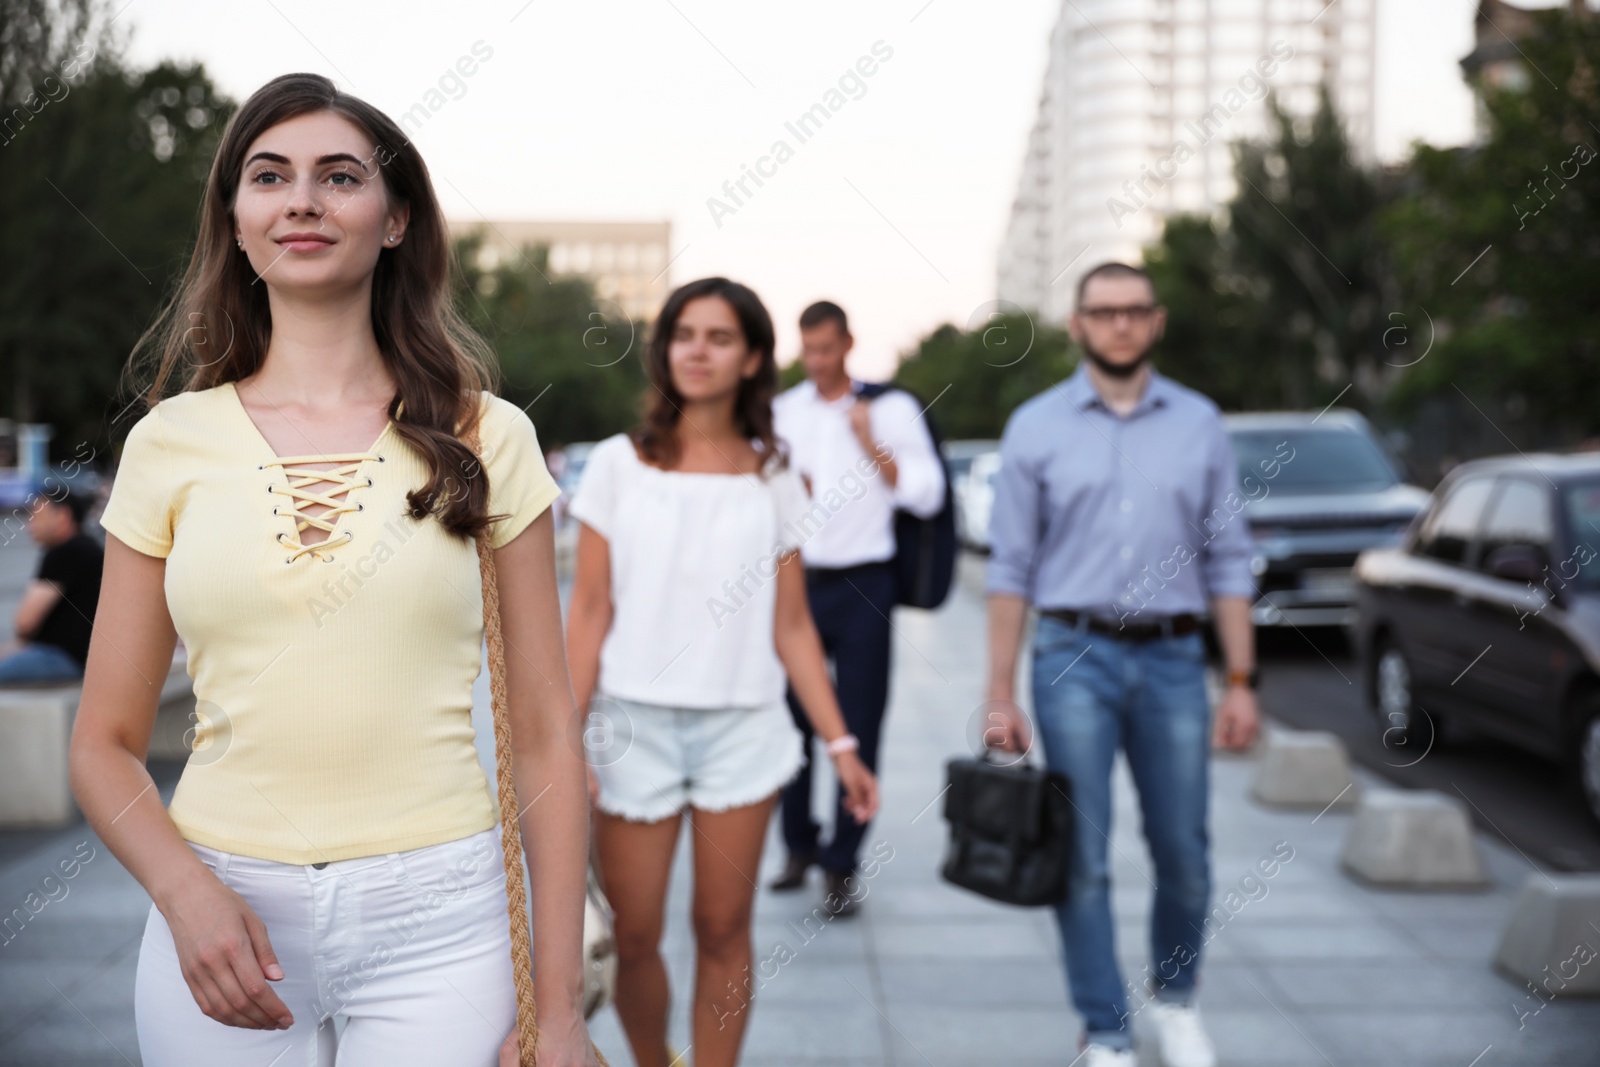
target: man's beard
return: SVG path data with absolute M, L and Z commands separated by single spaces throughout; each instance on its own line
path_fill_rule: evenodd
M 1113 378 L 1128 379 L 1135 375 L 1148 359 L 1150 348 L 1146 348 L 1137 359 L 1125 364 L 1118 364 L 1109 361 L 1086 341 L 1081 341 L 1080 345 L 1086 357 L 1103 373 Z

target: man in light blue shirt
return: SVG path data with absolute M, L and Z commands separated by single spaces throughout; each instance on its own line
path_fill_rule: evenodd
M 1147 274 L 1135 267 L 1109 262 L 1083 276 L 1068 328 L 1086 356 L 1074 375 L 1016 409 L 1004 430 L 990 529 L 992 553 L 988 569 L 991 738 L 1011 750 L 1031 744 L 1028 722 L 1014 702 L 1017 659 L 1029 605 L 1040 611 L 1032 649 L 1032 698 L 1047 764 L 1070 779 L 1076 816 L 1069 898 L 1056 912 L 1074 1005 L 1085 1022 L 1083 1067 L 1133 1067 L 1131 1019 L 1145 1012 L 1166 1067 L 1212 1067 L 1216 1057 L 1193 1002 L 1209 907 L 1208 769 L 1211 744 L 1245 749 L 1258 731 L 1250 605 L 1256 596 L 1249 566 L 1252 545 L 1232 445 L 1213 401 L 1154 372 L 1146 360 L 1166 321 Z M 1125 752 L 1140 796 L 1144 832 L 1156 864 L 1148 981 L 1124 984 L 1116 959 L 1108 861 L 1112 766 L 1119 747 Z M 1228 667 L 1228 683 L 1213 724 L 1204 683 L 1204 648 L 1198 617 L 1210 613 Z

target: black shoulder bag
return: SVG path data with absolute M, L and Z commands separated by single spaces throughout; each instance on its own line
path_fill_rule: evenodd
M 899 605 L 927 609 L 938 608 L 946 600 L 953 582 L 958 549 L 955 522 L 955 502 L 948 463 L 944 457 L 942 436 L 932 418 L 924 413 L 923 420 L 929 431 L 944 474 L 944 498 L 940 511 L 925 520 L 909 511 L 897 508 L 894 513 L 896 601 Z M 920 398 L 902 387 L 883 383 L 861 383 L 857 396 L 870 400 L 897 388 L 921 404 Z

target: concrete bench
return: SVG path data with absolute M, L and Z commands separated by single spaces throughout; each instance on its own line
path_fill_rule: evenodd
M 80 817 L 68 776 L 68 749 L 82 691 L 81 684 L 0 688 L 0 827 L 58 827 L 72 824 Z M 163 682 L 155 735 L 173 734 L 176 722 L 183 722 L 175 731 L 180 745 L 194 705 L 191 681 L 186 672 L 186 657 L 180 649 Z M 152 739 L 151 757 L 160 758 L 173 752 L 170 741 L 164 740 L 161 753 Z M 186 749 L 179 749 L 174 758 L 181 758 Z
M 1319 811 L 1329 807 L 1348 808 L 1356 802 L 1360 788 L 1354 782 L 1347 750 L 1339 737 L 1329 732 L 1274 729 L 1264 739 L 1261 757 L 1251 789 L 1251 796 L 1260 803 L 1273 807 L 1314 810 Z
M 187 668 L 185 652 L 180 648 L 164 685 L 147 754 L 147 760 L 160 759 L 182 761 L 190 754 L 189 732 L 195 724 L 196 701 Z
M 1488 885 L 1465 806 L 1456 798 L 1434 791 L 1377 790 L 1362 796 L 1344 843 L 1341 860 L 1344 870 L 1362 881 L 1377 886 L 1413 889 L 1476 889 Z
M 1496 968 L 1537 988 L 1544 999 L 1569 995 L 1600 995 L 1600 874 L 1554 874 L 1533 873 L 1528 876 L 1502 932 L 1494 961 Z

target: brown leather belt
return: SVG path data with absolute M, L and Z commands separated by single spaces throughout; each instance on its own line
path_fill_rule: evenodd
M 1147 641 L 1165 637 L 1182 636 L 1197 631 L 1200 627 L 1200 617 L 1189 613 L 1165 616 L 1149 621 L 1121 623 L 1069 609 L 1041 609 L 1040 614 L 1076 627 L 1085 619 L 1087 630 L 1130 641 Z

